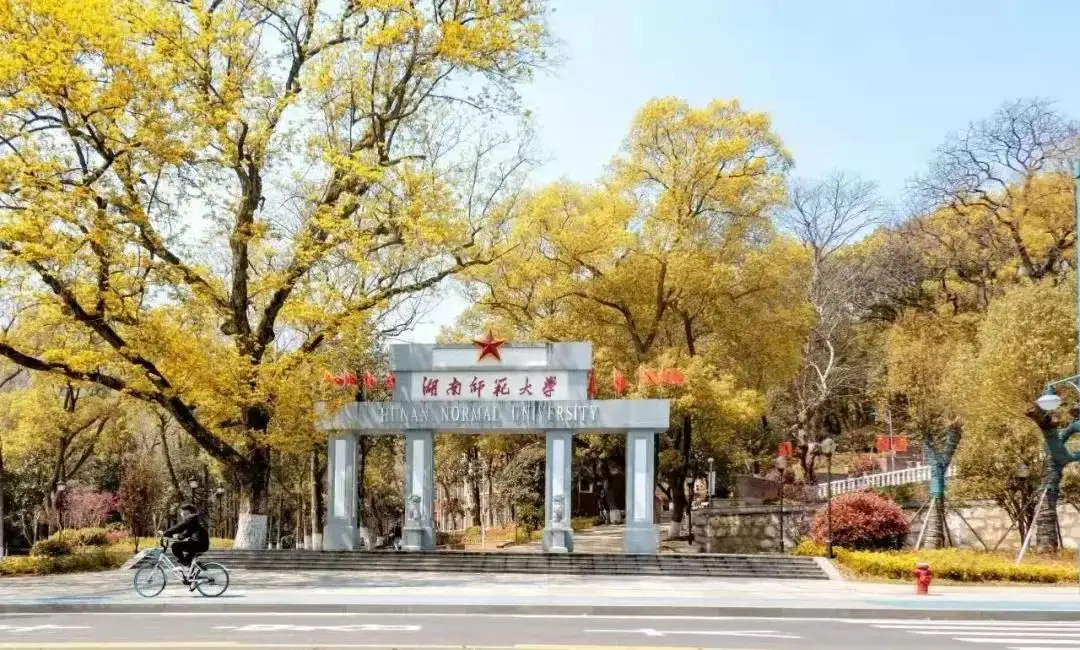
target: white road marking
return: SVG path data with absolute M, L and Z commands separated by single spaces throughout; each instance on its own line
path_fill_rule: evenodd
M 1030 644 L 1039 644 L 1054 645 L 1060 650 L 1062 646 L 1067 646 L 1073 648 L 1080 648 L 1080 639 L 1050 639 L 1009 636 L 994 638 L 986 638 L 954 637 L 954 640 L 970 643 L 991 643 L 1004 645 L 1013 644 L 1020 644 L 1020 646 L 1011 646 L 1016 647 L 1030 648 Z
M 583 630 L 587 633 L 641 634 L 651 637 L 661 637 L 673 635 L 729 636 L 738 637 L 790 639 L 799 639 L 800 637 L 785 633 L 767 630 L 731 631 L 707 630 L 658 630 L 650 628 L 641 628 L 639 629 L 589 629 Z
M 0 632 L 8 632 L 21 633 L 51 630 L 89 629 L 89 626 L 73 626 L 46 624 L 45 625 L 23 626 L 0 625 Z
M 931 635 L 974 636 L 1022 636 L 1027 639 L 1033 636 L 1053 638 L 1075 638 L 1080 639 L 1080 630 L 1073 632 L 1064 632 L 1056 630 L 1013 628 L 1003 628 L 989 631 L 983 630 L 964 629 L 948 630 L 931 630 L 927 631 L 917 630 L 908 630 L 912 633 L 922 635 Z
M 412 632 L 421 630 L 420 625 L 391 625 L 367 624 L 327 626 L 307 625 L 272 624 L 250 624 L 242 626 L 217 626 L 213 629 L 222 630 L 230 630 L 236 632 L 264 632 L 297 631 L 309 632 L 322 631 L 351 632 Z
M 938 627 L 983 629 L 990 627 L 1044 628 L 1065 629 L 1080 629 L 1080 622 L 1054 622 L 1024 621 L 962 621 L 932 620 L 927 621 L 914 620 L 906 622 L 897 622 L 885 624 L 875 624 L 874 627 L 885 629 L 911 629 L 919 627 Z

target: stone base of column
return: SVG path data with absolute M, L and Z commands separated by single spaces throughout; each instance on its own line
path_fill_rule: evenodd
M 402 549 L 406 551 L 430 551 L 435 550 L 436 544 L 434 529 L 430 526 L 426 527 L 422 526 L 405 526 L 402 532 Z
M 624 528 L 624 552 L 628 554 L 656 554 L 658 551 L 658 535 L 655 526 L 649 525 L 645 525 L 633 526 L 629 524 Z
M 566 553 L 573 552 L 573 533 L 572 529 L 566 528 L 557 528 L 549 527 L 544 530 L 542 544 L 544 551 L 550 553 Z
M 327 551 L 351 551 L 355 549 L 357 531 L 356 527 L 340 524 L 334 524 L 333 523 L 325 525 L 322 541 L 322 550 Z

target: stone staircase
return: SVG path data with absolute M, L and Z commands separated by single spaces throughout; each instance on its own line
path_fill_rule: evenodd
M 550 554 L 502 552 L 494 553 L 458 551 L 420 552 L 317 552 L 301 550 L 213 550 L 203 556 L 204 561 L 218 561 L 232 569 L 272 571 L 360 571 L 385 572 L 488 573 L 603 575 L 784 579 L 829 579 L 827 575 L 813 558 L 782 555 L 731 555 L 709 554 L 665 555 L 636 555 L 596 553 Z M 135 558 L 124 567 L 135 568 L 149 562 L 144 558 Z

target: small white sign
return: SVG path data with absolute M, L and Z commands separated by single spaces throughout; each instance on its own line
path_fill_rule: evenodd
M 569 395 L 568 373 L 564 371 L 460 371 L 453 372 L 439 371 L 426 373 L 418 372 L 412 375 L 411 395 L 413 400 L 471 400 L 512 401 L 516 400 L 553 401 L 574 399 Z

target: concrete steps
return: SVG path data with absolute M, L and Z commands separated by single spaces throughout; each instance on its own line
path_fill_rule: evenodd
M 359 571 L 384 572 L 487 573 L 589 575 L 611 575 L 787 579 L 829 579 L 813 558 L 778 555 L 732 555 L 710 554 L 674 555 L 642 555 L 575 553 L 571 554 L 495 553 L 453 551 L 425 552 L 317 552 L 301 550 L 214 550 L 203 556 L 203 560 L 220 562 L 233 569 L 276 571 Z M 145 559 L 130 563 L 129 568 L 144 565 Z

